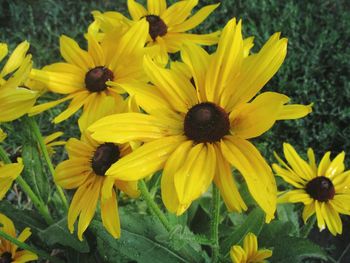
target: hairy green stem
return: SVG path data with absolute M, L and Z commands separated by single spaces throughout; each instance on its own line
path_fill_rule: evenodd
M 16 180 L 16 181 L 31 200 L 33 203 L 45 220 L 47 224 L 51 224 L 54 222 L 51 216 L 50 217 L 49 211 L 47 207 L 37 196 L 31 189 L 31 188 L 21 176 L 18 176 Z M 11 161 L 7 155 L 5 150 L 0 146 L 0 156 L 3 161 L 8 164 L 12 162 Z
M 28 122 L 35 137 L 39 145 L 41 151 L 47 164 L 49 169 L 52 176 L 53 177 L 55 173 L 55 169 L 54 169 L 53 165 L 43 138 L 39 128 L 34 118 L 35 117 L 26 117 Z M 65 195 L 62 189 L 59 185 L 55 184 L 58 193 L 60 198 L 63 205 L 66 210 L 68 209 L 68 203 Z
M 19 241 L 15 238 L 0 230 L 0 237 L 1 237 L 16 245 L 20 248 L 34 253 L 40 257 L 40 258 L 49 260 L 50 262 L 57 263 L 63 263 L 63 261 L 57 258 L 51 256 L 45 252 L 32 247 L 24 243 Z
M 218 229 L 219 225 L 220 207 L 220 193 L 218 188 L 214 185 L 213 184 L 212 193 L 212 198 L 211 217 L 212 215 L 211 222 L 211 227 L 212 255 L 212 261 L 213 263 L 217 263 L 219 259 L 219 242 Z
M 301 230 L 300 236 L 304 238 L 307 238 L 313 228 L 316 221 L 316 215 L 314 215 L 310 218 L 309 219 L 306 224 Z
M 146 202 L 148 206 L 159 219 L 168 232 L 172 231 L 172 227 L 170 223 L 165 215 L 158 206 L 153 199 L 151 195 L 148 190 L 146 183 L 142 180 L 140 180 L 138 185 L 142 195 Z

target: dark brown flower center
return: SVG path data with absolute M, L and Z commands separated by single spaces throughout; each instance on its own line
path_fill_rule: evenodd
M 12 262 L 12 257 L 11 253 L 7 252 L 3 252 L 5 253 L 1 254 L 0 259 L 0 263 L 8 263 Z
M 323 202 L 333 199 L 333 198 L 335 194 L 335 190 L 334 186 L 332 182 L 329 178 L 322 176 L 313 179 L 307 183 L 306 188 L 306 192 L 314 199 Z
M 146 19 L 149 24 L 149 33 L 153 40 L 155 41 L 158 36 L 162 36 L 166 35 L 167 31 L 167 26 L 164 22 L 159 16 L 155 15 L 148 15 L 147 14 Z
M 119 160 L 120 156 L 120 152 L 119 147 L 112 143 L 104 143 L 106 144 L 99 145 L 96 150 L 92 159 L 92 168 L 93 170 L 97 175 L 104 176 L 106 171 L 110 168 L 110 166 Z
M 86 75 L 85 76 L 85 83 L 86 89 L 87 89 L 91 92 L 100 92 L 106 89 L 107 88 L 106 81 L 111 80 L 113 80 L 114 76 L 112 71 L 107 68 L 103 66 L 98 66 L 88 71 Z
M 185 135 L 190 139 L 198 143 L 207 142 L 214 142 L 218 141 L 223 137 L 229 133 L 230 124 L 228 114 L 219 106 L 213 103 L 205 102 L 206 103 L 201 103 L 194 106 L 188 111 L 185 117 L 184 123 L 184 127 Z

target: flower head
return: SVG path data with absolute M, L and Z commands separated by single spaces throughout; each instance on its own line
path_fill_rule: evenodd
M 114 164 L 105 174 L 109 177 L 124 180 L 138 180 L 164 168 L 161 185 L 163 203 L 171 212 L 182 214 L 194 200 L 201 196 L 209 187 L 212 181 L 217 185 L 229 210 L 241 211 L 247 208 L 240 195 L 232 174 L 232 167 L 236 168 L 243 176 L 253 197 L 267 214 L 267 220 L 273 218 L 276 207 L 276 199 L 277 191 L 274 177 L 270 168 L 257 149 L 248 139 L 257 137 L 271 128 L 277 120 L 301 118 L 310 112 L 310 107 L 302 105 L 284 105 L 290 100 L 287 96 L 273 92 L 265 92 L 253 98 L 276 72 L 282 63 L 286 54 L 287 40 L 279 38 L 279 34 L 274 34 L 264 46 L 258 54 L 246 56 L 247 45 L 252 43 L 242 41 L 241 24 L 232 19 L 223 30 L 216 53 L 211 56 L 199 46 L 187 44 L 181 52 L 182 59 L 191 71 L 193 82 L 185 71 L 162 68 L 146 56 L 144 60 L 144 68 L 154 86 L 139 85 L 128 88 L 128 92 L 134 94 L 137 102 L 148 114 L 136 113 L 125 113 L 108 116 L 94 123 L 89 129 L 93 133 L 92 137 L 98 140 L 120 143 L 125 143 L 131 140 L 140 140 L 146 143 Z
M 90 124 L 103 116 L 120 111 L 123 99 L 119 93 L 121 84 L 130 84 L 136 81 L 142 81 L 145 77 L 142 65 L 142 57 L 148 29 L 148 23 L 143 20 L 136 23 L 125 31 L 121 30 L 119 35 L 107 36 L 103 42 L 98 42 L 92 34 L 87 34 L 86 37 L 88 41 L 88 51 L 82 50 L 74 40 L 66 36 L 61 36 L 60 41 L 60 48 L 61 54 L 66 62 L 55 63 L 45 67 L 43 70 L 32 70 L 31 74 L 31 78 L 37 81 L 44 83 L 51 92 L 58 93 L 66 96 L 61 99 L 36 106 L 32 109 L 31 114 L 36 114 L 55 106 L 67 100 L 71 100 L 68 108 L 55 118 L 53 122 L 57 123 L 66 119 L 83 107 L 83 112 L 79 120 L 80 129 L 83 130 Z M 113 81 L 113 86 L 108 82 Z
M 288 164 L 276 155 L 280 165 L 273 164 L 274 171 L 288 183 L 296 189 L 284 191 L 278 199 L 280 203 L 287 202 L 296 203 L 301 202 L 305 205 L 302 216 L 305 223 L 312 215 L 316 213 L 317 223 L 320 230 L 327 228 L 334 235 L 342 233 L 342 223 L 339 214 L 343 214 L 350 215 L 350 193 L 349 189 L 350 181 L 350 171 L 345 171 L 344 162 L 345 152 L 338 154 L 332 161 L 330 158 L 330 152 L 326 153 L 321 160 L 318 166 L 317 166 L 313 150 L 310 148 L 307 153 L 310 162 L 304 161 L 290 144 L 283 144 L 284 154 Z
M 237 245 L 233 246 L 232 247 L 230 251 L 230 256 L 233 263 L 257 263 L 266 262 L 265 259 L 271 257 L 272 255 L 272 251 L 267 249 L 264 249 L 258 250 L 258 246 L 257 237 L 252 233 L 248 233 L 245 237 L 243 243 L 243 247 Z
M 65 189 L 77 189 L 73 197 L 68 213 L 68 228 L 73 234 L 75 221 L 79 218 L 78 229 L 78 236 L 81 241 L 82 236 L 94 216 L 98 201 L 100 201 L 101 212 L 101 216 L 103 224 L 111 235 L 117 239 L 120 235 L 120 227 L 117 202 L 117 194 L 115 190 L 110 191 L 112 187 L 123 191 L 133 198 L 138 196 L 137 181 L 128 182 L 120 180 L 116 180 L 105 176 L 105 172 L 123 156 L 127 154 L 131 151 L 130 146 L 126 144 L 103 143 L 93 140 L 88 133 L 83 133 L 81 140 L 73 138 L 68 141 L 66 145 L 69 157 L 69 159 L 59 164 L 56 169 L 55 182 Z M 102 198 L 102 192 L 104 188 L 110 192 L 110 198 Z
M 37 92 L 24 87 L 24 83 L 27 81 L 32 66 L 31 55 L 26 53 L 29 47 L 29 43 L 26 40 L 16 47 L 0 72 L 0 122 L 6 122 L 11 121 L 20 117 L 28 112 L 34 104 L 38 95 Z M 0 62 L 5 58 L 8 52 L 8 46 L 4 43 L 0 43 Z
M 181 45 L 187 42 L 203 45 L 212 45 L 218 42 L 219 32 L 203 35 L 187 33 L 186 32 L 196 27 L 206 19 L 220 4 L 209 5 L 200 9 L 198 12 L 191 16 L 193 8 L 198 4 L 198 0 L 187 0 L 179 1 L 168 7 L 165 0 L 147 0 L 147 8 L 133 0 L 127 0 L 127 6 L 132 20 L 129 20 L 119 13 L 115 12 L 111 12 L 101 13 L 97 11 L 93 12 L 96 21 L 100 24 L 101 30 L 105 32 L 114 29 L 112 27 L 120 24 L 127 25 L 131 25 L 144 17 L 149 24 L 149 34 L 147 44 L 151 55 L 155 57 L 160 56 L 166 64 L 167 60 L 167 53 L 174 53 L 180 50 Z
M 18 251 L 17 245 L 13 244 L 0 236 L 0 262 L 2 263 L 19 262 L 23 263 L 39 259 L 37 255 L 31 252 L 26 250 L 22 250 Z M 18 241 L 23 242 L 30 237 L 31 233 L 30 228 L 25 228 L 17 238 L 16 235 L 16 231 L 15 227 L 13 223 L 9 218 L 4 215 L 0 213 L 0 230 L 1 230 L 12 237 L 17 239 Z

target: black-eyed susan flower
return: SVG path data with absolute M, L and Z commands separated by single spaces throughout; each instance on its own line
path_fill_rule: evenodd
M 18 118 L 27 113 L 35 103 L 38 94 L 37 92 L 24 87 L 24 83 L 27 81 L 32 66 L 31 55 L 27 53 L 29 46 L 29 42 L 25 41 L 16 47 L 0 72 L 0 122 L 7 122 Z M 8 46 L 4 43 L 0 43 L 0 62 L 8 55 Z
M 13 244 L 4 238 L 0 237 L 0 263 L 23 263 L 39 259 L 37 255 L 29 251 L 25 250 L 18 250 L 17 245 Z M 26 228 L 17 236 L 15 227 L 13 223 L 9 218 L 4 215 L 0 213 L 0 230 L 21 242 L 23 242 L 29 238 L 31 234 L 30 228 Z
M 307 153 L 309 162 L 304 161 L 290 144 L 284 143 L 283 147 L 284 151 L 284 155 L 288 164 L 276 155 L 281 167 L 277 164 L 273 164 L 274 171 L 288 183 L 296 189 L 284 191 L 277 200 L 280 202 L 288 202 L 295 203 L 300 202 L 305 205 L 303 211 L 302 216 L 305 223 L 312 215 L 316 213 L 317 222 L 320 232 L 327 227 L 333 235 L 342 234 L 342 223 L 339 214 L 343 214 L 350 215 L 350 171 L 345 171 L 344 161 L 345 153 L 343 152 L 339 154 L 332 160 L 330 158 L 330 151 L 325 154 L 317 166 L 313 150 L 310 148 Z
M 230 251 L 230 256 L 233 263 L 259 263 L 268 262 L 264 260 L 272 256 L 272 251 L 267 249 L 259 249 L 258 251 L 258 246 L 257 237 L 252 233 L 248 233 L 245 237 L 243 243 L 243 247 L 237 245 L 233 246 L 232 247 Z
M 94 140 L 90 137 L 88 133 L 83 133 L 81 140 L 73 138 L 68 141 L 66 147 L 69 157 L 69 159 L 59 164 L 56 169 L 56 173 L 54 179 L 57 184 L 66 189 L 77 189 L 71 202 L 68 213 L 68 228 L 73 234 L 74 228 L 74 224 L 79 216 L 78 225 L 78 238 L 82 241 L 82 235 L 89 225 L 95 213 L 98 202 L 100 203 L 102 223 L 111 235 L 117 239 L 120 235 L 120 226 L 117 202 L 117 189 L 121 190 L 132 197 L 137 197 L 139 194 L 136 181 L 127 182 L 122 180 L 116 180 L 105 176 L 105 172 L 124 155 L 128 154 L 131 150 L 129 144 L 122 145 L 110 143 L 101 143 Z M 101 192 L 105 185 L 108 185 L 107 189 L 114 188 L 110 197 L 106 198 L 102 197 Z
M 109 113 L 114 113 L 120 109 L 123 99 L 118 93 L 121 89 L 116 87 L 122 84 L 129 83 L 136 81 L 141 81 L 145 76 L 142 65 L 143 52 L 148 30 L 148 23 L 144 20 L 137 22 L 125 32 L 124 31 L 118 35 L 114 34 L 110 39 L 107 35 L 102 43 L 98 42 L 93 35 L 89 34 L 86 35 L 88 42 L 88 51 L 82 50 L 74 40 L 66 36 L 61 36 L 60 41 L 60 51 L 62 56 L 66 62 L 62 62 L 56 63 L 46 66 L 44 70 L 39 70 L 33 69 L 31 73 L 31 78 L 37 81 L 44 83 L 51 92 L 57 93 L 65 95 L 65 97 L 54 101 L 35 106 L 32 110 L 30 114 L 36 114 L 55 106 L 70 99 L 71 101 L 67 109 L 57 116 L 54 120 L 55 124 L 68 118 L 83 106 L 83 112 L 79 120 L 80 129 L 83 130 L 90 124 L 101 117 Z M 113 81 L 114 86 L 112 87 L 106 84 L 107 81 Z
M 130 25 L 139 20 L 145 17 L 149 25 L 149 33 L 147 45 L 152 56 L 160 56 L 165 63 L 167 62 L 167 53 L 174 53 L 179 51 L 182 44 L 189 41 L 196 44 L 205 45 L 212 45 L 217 43 L 219 36 L 219 32 L 207 34 L 194 34 L 186 32 L 196 27 L 201 23 L 220 5 L 218 4 L 209 5 L 202 8 L 191 17 L 192 9 L 197 6 L 199 0 L 185 0 L 179 1 L 168 7 L 167 6 L 166 0 L 147 0 L 147 8 L 134 0 L 128 0 L 127 4 L 130 15 L 132 19 L 131 21 L 119 13 L 115 12 L 111 12 L 101 13 L 97 11 L 93 12 L 95 18 L 104 32 L 112 30 L 114 26 L 121 24 L 126 25 Z
M 196 89 L 192 84 L 188 76 L 180 71 L 160 67 L 147 56 L 144 61 L 145 70 L 154 86 L 124 86 L 130 93 L 134 92 L 137 101 L 148 114 L 134 113 L 125 113 L 108 116 L 93 124 L 89 129 L 94 139 L 117 143 L 125 143 L 131 140 L 140 140 L 146 143 L 120 160 L 106 172 L 107 176 L 122 180 L 137 180 L 164 168 L 161 185 L 163 203 L 170 211 L 180 215 L 188 208 L 192 201 L 201 196 L 208 188 L 214 179 L 229 210 L 241 211 L 246 209 L 231 172 L 232 166 L 240 171 L 247 183 L 250 193 L 267 214 L 267 220 L 273 218 L 276 207 L 277 191 L 275 181 L 270 167 L 249 139 L 257 137 L 271 128 L 277 120 L 299 118 L 308 114 L 311 110 L 309 106 L 299 105 L 284 105 L 290 100 L 287 96 L 273 92 L 265 92 L 253 98 L 276 72 L 285 58 L 288 40 L 279 38 L 279 33 L 274 34 L 257 54 L 245 57 L 245 51 L 241 30 L 241 24 L 232 19 L 223 30 L 216 53 L 211 56 L 201 47 L 194 45 L 186 45 L 182 51 L 183 61 L 190 67 Z

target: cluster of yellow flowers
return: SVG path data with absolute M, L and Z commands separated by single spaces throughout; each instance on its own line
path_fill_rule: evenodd
M 219 190 L 228 210 L 238 212 L 247 211 L 247 206 L 241 196 L 232 172 L 233 168 L 240 172 L 246 182 L 251 195 L 266 214 L 267 223 L 274 218 L 277 200 L 281 202 L 301 202 L 305 204 L 303 215 L 304 222 L 315 213 L 320 230 L 327 226 L 333 235 L 343 232 L 339 213 L 350 215 L 350 171 L 344 172 L 344 152 L 331 161 L 329 152 L 325 154 L 317 168 L 313 150 L 308 151 L 309 163 L 303 160 L 290 144 L 284 144 L 284 154 L 288 164 L 276 155 L 280 165 L 273 163 L 273 170 L 287 182 L 297 189 L 278 193 L 274 176 L 271 168 L 250 140 L 261 135 L 270 129 L 276 121 L 302 118 L 311 112 L 311 105 L 289 104 L 290 98 L 286 95 L 274 92 L 261 92 L 262 88 L 276 73 L 284 61 L 287 51 L 287 38 L 280 38 L 280 33 L 274 33 L 257 53 L 252 53 L 253 37 L 243 38 L 242 33 L 242 21 L 230 20 L 221 31 L 203 35 L 185 33 L 201 23 L 217 8 L 218 4 L 205 6 L 192 16 L 191 11 L 197 4 L 198 0 L 182 0 L 167 8 L 165 0 L 147 0 L 147 9 L 133 0 L 128 0 L 127 4 L 132 20 L 117 12 L 93 12 L 94 21 L 86 31 L 87 51 L 80 48 L 76 42 L 67 36 L 60 36 L 60 51 L 64 62 L 57 62 L 40 69 L 32 69 L 31 55 L 25 55 L 30 45 L 25 41 L 15 49 L 0 73 L 0 122 L 9 122 L 25 114 L 36 115 L 70 99 L 69 107 L 52 120 L 56 123 L 63 122 L 83 107 L 78 123 L 81 133 L 81 139 L 71 138 L 65 145 L 70 158 L 57 166 L 54 181 L 65 189 L 76 189 L 68 211 L 68 227 L 73 233 L 75 223 L 78 219 L 78 236 L 80 240 L 94 216 L 97 205 L 100 202 L 102 222 L 108 232 L 116 238 L 120 237 L 120 227 L 117 200 L 117 190 L 121 190 L 131 197 L 138 197 L 139 193 L 137 182 L 162 169 L 161 196 L 166 208 L 177 215 L 183 214 L 195 200 L 208 190 L 213 182 Z M 257 251 L 257 242 L 254 234 L 248 234 L 244 242 L 244 249 L 235 245 L 230 252 L 233 262 L 259 262 L 272 254 L 269 250 Z M 17 163 L 0 165 L 0 199 L 4 196 L 24 167 L 19 158 Z M 16 248 L 0 241 L 0 259 L 10 255 L 14 261 L 25 254 L 15 254 Z M 33 106 L 43 92 L 63 94 L 62 98 Z M 0 61 L 7 55 L 7 44 L 0 44 Z M 199 45 L 217 45 L 216 51 L 210 54 Z M 13 227 L 7 218 L 1 215 L 5 228 L 14 233 Z M 181 61 L 171 61 L 169 53 L 180 52 Z M 50 141 L 60 135 L 56 133 L 46 140 Z M 36 258 L 31 254 L 27 254 L 28 261 Z M 0 129 L 0 140 L 6 136 Z M 22 241 L 30 235 L 25 233 Z

